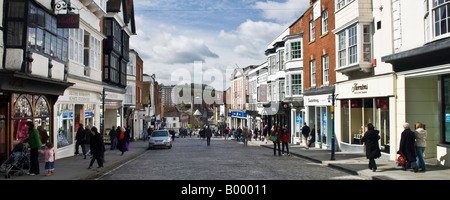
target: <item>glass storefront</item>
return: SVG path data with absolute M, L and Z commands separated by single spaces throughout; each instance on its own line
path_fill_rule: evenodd
M 90 127 L 94 126 L 95 112 L 95 104 L 57 104 L 58 133 L 57 140 L 58 140 L 57 147 L 59 148 L 74 144 L 75 136 L 77 130 L 80 124 L 87 125 Z
M 390 143 L 389 132 L 389 97 L 382 97 L 380 98 L 349 99 L 341 100 L 341 134 L 342 142 L 353 144 L 361 144 L 361 140 L 364 134 L 367 130 L 367 124 L 372 123 L 375 127 L 375 129 L 380 131 L 380 147 L 382 151 L 388 152 Z
M 450 144 L 450 77 L 446 76 L 448 77 L 443 77 L 443 103 L 444 123 L 444 134 L 443 138 L 445 143 L 448 144 Z

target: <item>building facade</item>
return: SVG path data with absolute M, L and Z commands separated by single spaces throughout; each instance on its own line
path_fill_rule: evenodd
M 367 130 L 367 124 L 372 123 L 380 133 L 380 148 L 384 155 L 395 157 L 398 146 L 392 144 L 392 140 L 396 135 L 394 122 L 396 111 L 394 87 L 395 75 L 390 65 L 377 61 L 381 60 L 381 56 L 388 54 L 392 51 L 391 46 L 385 44 L 385 40 L 389 41 L 392 34 L 391 25 L 392 21 L 390 12 L 392 5 L 387 1 L 378 2 L 367 0 L 347 0 L 343 1 L 336 1 L 335 14 L 335 29 L 331 31 L 335 34 L 336 48 L 336 114 L 336 135 L 341 151 L 363 151 L 361 139 Z
M 56 20 L 57 12 L 54 5 L 49 1 L 27 1 L 11 0 L 9 1 L 2 1 L 4 10 L 3 20 L 4 28 L 3 43 L 2 65 L 0 73 L 0 161 L 3 162 L 17 143 L 28 137 L 24 124 L 28 121 L 32 121 L 41 130 L 41 134 L 50 138 L 43 143 L 50 142 L 57 143 L 58 130 L 54 120 L 58 114 L 56 102 L 66 89 L 75 84 L 68 81 L 68 63 L 69 29 L 59 28 Z
M 383 10 L 392 11 L 393 35 L 391 39 L 391 52 L 382 57 L 381 61 L 390 65 L 396 73 L 394 81 L 396 100 L 396 115 L 394 119 L 396 123 L 394 127 L 397 135 L 391 138 L 391 143 L 398 144 L 403 130 L 401 125 L 408 121 L 413 129 L 415 122 L 423 122 L 428 133 L 425 158 L 435 158 L 439 164 L 450 167 L 450 157 L 448 153 L 450 149 L 450 60 L 448 54 L 450 50 L 450 19 L 448 14 L 450 10 L 450 1 L 425 0 L 412 2 L 401 0 L 396 0 L 387 5 L 383 5 Z
M 102 132 L 107 132 L 106 130 L 114 126 L 126 126 L 123 118 L 124 114 L 124 102 L 127 84 L 127 67 L 130 57 L 129 41 L 131 36 L 136 34 L 134 19 L 134 9 L 133 0 L 109 0 L 107 3 L 107 11 L 106 15 L 101 22 L 103 30 L 102 33 L 107 37 L 103 41 L 103 82 L 105 83 L 104 90 L 104 97 L 103 128 Z
M 55 106 L 56 115 L 54 121 L 54 127 L 58 134 L 55 140 L 57 144 L 55 149 L 56 157 L 61 158 L 74 155 L 75 140 L 77 130 L 80 124 L 84 126 L 93 127 L 100 127 L 101 107 L 103 87 L 101 66 L 102 42 L 105 37 L 101 32 L 100 20 L 106 15 L 106 1 L 98 2 L 94 2 L 89 8 L 84 6 L 83 1 L 71 1 L 71 6 L 80 9 L 80 21 L 79 28 L 68 29 L 68 81 L 75 84 L 69 88 L 58 99 Z

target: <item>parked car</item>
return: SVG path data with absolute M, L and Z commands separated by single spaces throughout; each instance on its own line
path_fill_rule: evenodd
M 149 149 L 156 147 L 166 147 L 169 149 L 173 148 L 172 147 L 172 140 L 171 135 L 170 135 L 168 130 L 155 130 L 149 137 Z

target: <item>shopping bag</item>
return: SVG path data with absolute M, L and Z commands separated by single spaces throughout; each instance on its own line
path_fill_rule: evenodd
M 404 158 L 403 152 L 398 158 L 397 160 L 399 164 L 400 163 L 401 165 L 405 165 L 406 161 L 405 156 Z
M 277 136 L 271 136 L 270 135 L 269 140 L 275 142 L 277 140 Z
M 129 142 L 126 142 L 126 149 L 128 152 L 130 144 Z

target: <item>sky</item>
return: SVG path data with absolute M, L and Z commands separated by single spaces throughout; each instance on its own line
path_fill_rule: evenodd
M 309 6 L 309 0 L 205 0 L 135 0 L 134 4 L 137 35 L 132 36 L 130 42 L 130 48 L 135 50 L 144 62 L 144 73 L 150 75 L 155 74 L 157 82 L 167 85 L 173 85 L 193 82 L 207 84 L 218 90 L 226 90 L 230 85 L 230 76 L 235 68 L 243 68 L 250 65 L 259 65 L 265 62 L 267 58 L 264 53 L 270 43 L 293 23 Z

